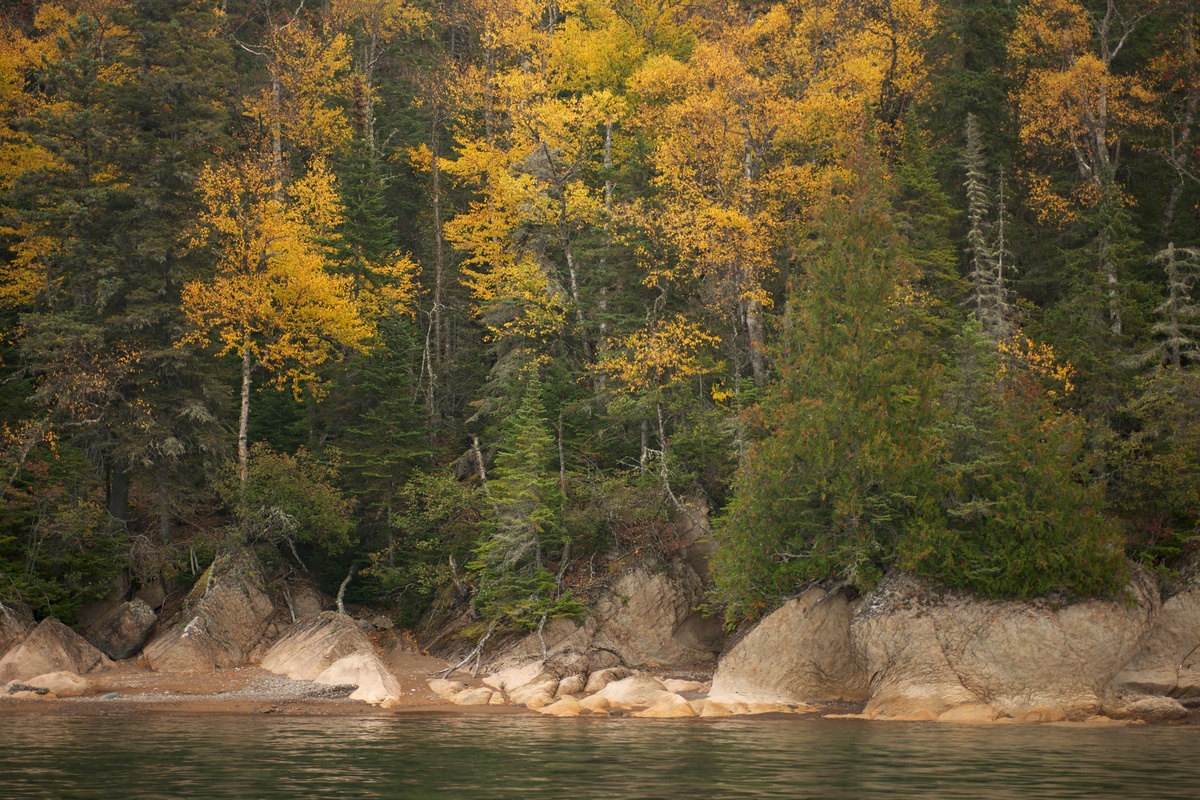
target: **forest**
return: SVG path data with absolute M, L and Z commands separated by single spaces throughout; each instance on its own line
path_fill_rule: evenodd
M 898 569 L 991 597 L 1115 596 L 1137 562 L 1176 582 L 1192 569 L 1200 519 L 1200 218 L 1200 62 L 1196 0 L 285 0 L 16 0 L 5 5 L 0 41 L 0 600 L 66 619 L 117 575 L 192 576 L 223 548 L 273 544 L 283 565 L 412 624 L 441 597 L 469 597 L 483 622 L 521 629 L 580 612 L 592 589 L 628 562 L 672 556 L 680 517 L 710 527 L 716 549 L 711 609 L 732 624 L 761 615 L 814 581 L 868 588 Z

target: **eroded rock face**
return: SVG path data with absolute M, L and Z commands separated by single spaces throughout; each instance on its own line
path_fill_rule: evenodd
M 112 659 L 119 660 L 128 658 L 137 653 L 145 642 L 157 620 L 157 616 L 152 608 L 144 600 L 136 599 L 114 608 L 91 625 L 85 632 L 85 638 Z
M 159 671 L 190 672 L 243 666 L 266 635 L 276 610 L 266 590 L 264 569 L 251 551 L 243 549 L 218 557 L 197 582 L 184 602 L 183 611 L 174 617 L 145 648 L 144 654 L 152 668 Z
M 1200 696 L 1200 585 L 1195 585 L 1165 601 L 1151 627 L 1142 638 L 1132 659 L 1114 679 L 1113 686 L 1117 691 L 1151 695 L 1161 695 L 1181 698 Z
M 399 682 L 353 619 L 343 614 L 324 612 L 294 624 L 264 655 L 261 665 L 264 669 L 295 679 L 333 685 L 355 684 L 358 688 L 350 695 L 351 699 L 378 704 L 401 693 Z
M 728 648 L 721 658 L 712 682 L 711 697 L 739 696 L 781 700 L 785 702 L 830 701 L 862 701 L 868 698 L 868 681 L 850 640 L 850 627 L 858 601 L 850 601 L 844 591 L 830 593 L 819 587 L 812 587 L 771 614 Z
M 0 657 L 2 657 L 22 642 L 32 626 L 32 618 L 25 609 L 16 609 L 0 604 Z
M 658 571 L 643 567 L 634 568 L 620 577 L 596 602 L 590 612 L 579 622 L 563 619 L 553 620 L 544 628 L 542 638 L 532 634 L 506 650 L 488 666 L 488 672 L 500 672 L 541 658 L 544 638 L 548 657 L 553 658 L 573 653 L 587 656 L 592 670 L 608 667 L 685 668 L 712 668 L 723 644 L 719 618 L 705 618 L 695 609 L 706 600 L 703 583 L 692 567 L 683 561 L 675 561 Z
M 54 619 L 46 619 L 30 632 L 23 642 L 0 659 L 0 684 L 16 680 L 23 681 L 33 677 L 61 671 L 82 674 L 110 667 L 112 662 L 101 652 L 65 625 Z
M 908 576 L 891 576 L 866 598 L 855 614 L 850 633 L 872 679 L 866 715 L 916 719 L 936 718 L 957 705 L 985 704 L 1008 716 L 1019 717 L 1034 710 L 1071 719 L 1094 715 L 1101 706 L 1101 693 L 1132 655 L 1159 607 L 1151 578 L 1137 570 L 1122 599 L 1111 601 L 1095 600 L 1059 608 L 1046 603 L 990 602 L 958 592 L 941 591 Z

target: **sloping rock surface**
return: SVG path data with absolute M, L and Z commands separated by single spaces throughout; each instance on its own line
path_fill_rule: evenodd
M 32 620 L 29 614 L 23 609 L 14 609 L 0 603 L 0 657 L 2 657 L 24 640 L 32 625 Z
M 114 608 L 91 625 L 85 632 L 85 638 L 112 659 L 117 660 L 127 659 L 137 653 L 145 642 L 157 620 L 157 616 L 151 606 L 141 599 L 136 599 Z
M 96 670 L 109 668 L 112 662 L 101 652 L 65 625 L 54 619 L 46 619 L 30 632 L 23 642 L 0 659 L 0 685 L 15 680 L 23 681 L 36 676 L 62 671 L 83 674 Z
M 713 679 L 711 695 L 714 699 L 724 696 L 756 697 L 782 700 L 786 702 L 829 701 L 864 701 L 868 695 L 868 680 L 850 640 L 850 626 L 859 600 L 849 600 L 843 591 L 828 592 L 820 587 L 812 587 L 796 598 L 790 600 L 730 646 L 722 656 Z
M 349 697 L 375 704 L 383 703 L 388 697 L 397 697 L 401 691 L 399 682 L 380 657 L 368 638 L 350 617 L 332 612 L 324 612 L 294 624 L 266 653 L 260 663 L 264 669 L 296 679 L 331 685 L 353 684 L 358 687 Z
M 191 672 L 242 666 L 267 633 L 276 608 L 266 591 L 264 569 L 251 550 L 241 549 L 217 558 L 197 582 L 183 604 L 183 610 L 168 622 L 145 648 L 144 655 L 152 668 L 159 671 Z
M 1166 601 L 1149 631 L 1143 636 L 1133 657 L 1113 681 L 1114 688 L 1122 692 L 1183 698 L 1200 696 L 1200 585 L 1194 585 Z
M 705 586 L 693 568 L 685 561 L 673 561 L 660 570 L 637 566 L 625 573 L 595 601 L 587 615 L 579 622 L 563 619 L 553 620 L 545 627 L 541 638 L 532 634 L 504 651 L 488 665 L 488 672 L 499 672 L 541 658 L 543 638 L 546 645 L 546 655 L 552 659 L 565 654 L 587 655 L 593 669 L 618 666 L 651 668 L 712 669 L 724 641 L 719 618 L 706 618 L 696 610 L 705 600 Z

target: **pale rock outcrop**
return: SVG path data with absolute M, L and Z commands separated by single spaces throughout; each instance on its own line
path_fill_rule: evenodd
M 1100 694 L 1131 656 L 1157 610 L 1157 596 L 1148 574 L 1137 569 L 1122 598 L 1110 601 L 1095 600 L 1059 608 L 1049 604 L 987 601 L 960 592 L 940 591 L 920 580 L 893 574 L 863 600 L 851 624 L 851 637 L 871 678 L 866 716 L 908 719 L 937 719 L 956 706 L 984 704 L 1015 718 L 1088 718 L 1101 706 Z
M 95 621 L 84 632 L 85 638 L 112 659 L 117 660 L 125 659 L 137 653 L 145 642 L 158 619 L 152 607 L 143 600 L 136 599 L 114 607 L 107 613 Z
M 941 609 L 937 617 L 938 640 L 950 664 L 966 688 L 996 709 L 1011 715 L 1038 708 L 1061 709 L 1070 718 L 1093 716 L 1101 705 L 1100 695 L 1135 652 L 1139 641 L 1159 609 L 1159 593 L 1150 574 L 1136 567 L 1121 596 L 1111 601 L 1093 600 L 1057 608 L 1046 603 L 990 602 L 959 595 Z
M 112 663 L 105 655 L 65 625 L 54 619 L 46 619 L 30 632 L 21 644 L 9 651 L 0 661 L 0 683 L 7 683 L 14 680 L 24 681 L 33 677 L 60 671 L 82 674 L 111 667 Z
M 270 629 L 275 607 L 266 591 L 264 569 L 250 550 L 241 549 L 217 558 L 196 583 L 184 602 L 182 611 L 167 623 L 143 650 L 150 667 L 158 671 L 191 672 L 242 666 L 247 662 Z
M 573 697 L 567 696 L 559 699 L 553 703 L 542 706 L 535 709 L 540 713 L 545 715 L 561 717 L 572 717 L 579 716 L 583 709 L 580 703 Z
M 343 614 L 324 612 L 293 625 L 264 655 L 261 665 L 264 669 L 295 679 L 312 681 L 328 685 L 354 685 L 358 687 L 349 698 L 375 704 L 382 703 L 386 698 L 399 695 L 401 691 L 399 682 L 353 619 Z
M 24 608 L 10 608 L 0 602 L 0 657 L 2 657 L 24 640 L 28 632 L 33 626 L 32 616 Z
M 610 683 L 630 677 L 633 673 L 628 668 L 622 667 L 611 667 L 591 672 L 588 676 L 584 691 L 589 694 L 593 694 L 600 691 Z
M 661 681 L 667 690 L 678 694 L 699 692 L 700 693 L 708 693 L 711 689 L 711 681 L 698 681 L 666 678 Z
M 588 613 L 578 622 L 565 619 L 552 620 L 543 629 L 541 638 L 532 634 L 507 649 L 487 667 L 489 672 L 499 672 L 541 657 L 543 639 L 550 658 L 572 653 L 587 655 L 591 669 L 608 667 L 687 668 L 713 666 L 724 642 L 719 619 L 705 617 L 696 610 L 705 600 L 705 590 L 702 580 L 687 562 L 678 559 L 659 569 L 635 567 L 621 576 L 597 599 Z
M 92 686 L 86 679 L 72 672 L 62 671 L 58 671 L 40 675 L 21 681 L 19 683 L 38 689 L 45 689 L 58 698 L 65 698 L 85 696 L 92 693 Z M 13 687 L 15 681 L 8 685 Z
M 627 678 L 609 683 L 595 696 L 607 700 L 611 707 L 629 708 L 634 707 L 651 707 L 664 696 L 671 693 L 667 691 L 661 681 L 649 675 L 635 675 Z
M 561 697 L 569 695 L 577 695 L 583 693 L 586 686 L 588 676 L 582 673 L 578 673 L 561 679 L 556 689 L 556 696 Z
M 963 723 L 974 724 L 992 722 L 1000 716 L 1000 712 L 991 706 L 983 703 L 976 703 L 957 706 L 946 711 L 937 717 L 937 722 Z
M 433 692 L 441 698 L 448 701 L 453 701 L 453 698 L 467 689 L 466 685 L 458 681 L 452 681 L 444 679 L 432 679 L 428 681 L 428 685 Z
M 466 706 L 490 705 L 495 691 L 487 687 L 468 687 L 451 697 L 451 701 L 456 704 Z
M 1200 696 L 1200 583 L 1166 600 L 1151 627 L 1142 638 L 1133 657 L 1113 680 L 1113 688 L 1120 692 L 1151 695 L 1163 695 L 1182 698 Z
M 1191 713 L 1178 700 L 1163 696 L 1124 697 L 1124 701 L 1113 707 L 1105 709 L 1107 716 L 1119 720 L 1138 720 L 1148 722 L 1167 722 L 1187 719 Z
M 664 692 L 655 699 L 652 705 L 641 711 L 634 712 L 631 716 L 645 718 L 676 718 L 695 717 L 696 713 L 688 702 L 679 694 Z
M 496 690 L 509 693 L 518 688 L 529 684 L 543 672 L 546 663 L 540 660 L 536 660 L 523 664 L 513 666 L 485 676 L 482 680 L 484 684 Z
M 868 681 L 851 643 L 850 627 L 858 601 L 851 601 L 843 591 L 828 592 L 819 587 L 812 587 L 774 611 L 732 644 L 722 656 L 712 681 L 711 696 L 717 699 L 724 697 L 755 697 L 778 702 L 833 701 L 862 701 L 868 697 Z

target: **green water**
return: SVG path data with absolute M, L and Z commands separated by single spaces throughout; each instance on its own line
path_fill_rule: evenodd
M 1071 728 L 1054 726 L 980 727 L 792 719 L 659 722 L 629 719 L 549 719 L 521 716 L 488 717 L 408 716 L 363 719 L 167 715 L 124 717 L 0 717 L 0 798 L 366 798 L 900 798 L 1200 798 L 1200 727 Z

